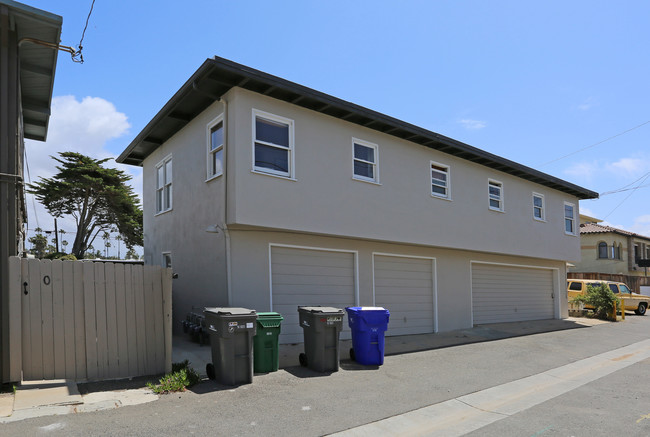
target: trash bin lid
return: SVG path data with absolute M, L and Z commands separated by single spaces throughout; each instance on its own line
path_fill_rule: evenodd
M 343 310 L 338 308 L 321 306 L 299 306 L 297 310 L 301 311 L 316 313 L 343 313 Z
M 356 311 L 386 311 L 386 309 L 382 307 L 375 307 L 366 306 L 362 307 L 348 307 L 345 309 Z
M 282 315 L 276 312 L 263 312 L 261 313 L 257 313 L 258 316 L 257 321 L 258 325 L 264 328 L 272 328 L 279 327 L 284 319 Z
M 245 308 L 235 307 L 206 307 L 203 312 L 208 312 L 216 314 L 227 315 L 252 315 L 256 314 L 255 310 Z

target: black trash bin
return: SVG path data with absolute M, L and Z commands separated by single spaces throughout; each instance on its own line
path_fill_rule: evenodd
M 257 315 L 254 310 L 243 308 L 225 308 L 218 307 L 204 309 L 205 320 L 210 336 L 212 363 L 207 363 L 206 372 L 210 379 L 214 379 L 225 385 L 234 385 L 251 383 L 253 378 L 253 338 L 256 332 L 256 323 Z
M 299 324 L 303 330 L 304 338 L 304 348 L 305 352 L 299 355 L 300 364 L 318 372 L 334 372 L 339 370 L 339 361 L 340 357 L 339 346 L 339 338 L 343 323 L 344 310 L 338 308 L 317 306 L 311 307 L 306 307 L 298 306 L 299 318 Z

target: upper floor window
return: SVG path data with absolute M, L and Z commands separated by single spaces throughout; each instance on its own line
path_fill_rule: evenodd
M 488 180 L 489 188 L 489 208 L 493 210 L 500 211 L 504 211 L 503 186 L 501 182 L 494 180 Z
M 271 114 L 265 113 L 257 110 L 253 110 L 254 119 L 253 128 L 253 165 L 255 171 L 291 178 L 293 177 L 294 157 L 294 124 L 293 120 Z
M 157 178 L 156 193 L 156 213 L 161 213 L 172 209 L 172 156 L 170 155 L 156 165 Z
M 542 221 L 546 220 L 545 219 L 545 215 L 544 196 L 541 194 L 533 193 L 533 215 L 534 219 Z
M 638 244 L 635 244 L 634 247 L 634 263 L 636 264 L 641 257 L 640 254 L 640 248 Z
M 431 178 L 432 182 L 431 193 L 434 196 L 449 199 L 450 197 L 450 170 L 449 166 L 431 161 Z
M 378 145 L 357 139 L 353 139 L 353 178 L 369 182 L 378 182 Z
M 565 233 L 571 235 L 576 235 L 575 218 L 575 205 L 570 203 L 564 202 L 564 213 Z
M 601 259 L 607 259 L 608 257 L 608 248 L 607 243 L 601 241 L 598 245 L 598 258 Z
M 207 175 L 208 179 L 221 175 L 223 172 L 223 160 L 224 138 L 224 129 L 223 116 L 221 115 L 208 125 L 208 136 L 207 159 Z

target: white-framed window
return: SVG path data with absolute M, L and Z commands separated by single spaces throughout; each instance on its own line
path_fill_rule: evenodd
M 207 180 L 219 176 L 223 173 L 224 129 L 224 126 L 223 113 L 207 125 Z
M 575 217 L 576 217 L 575 205 L 571 203 L 564 202 L 564 221 L 565 233 L 568 235 L 576 235 Z
M 156 213 L 160 213 L 168 211 L 172 209 L 172 155 L 169 155 L 156 165 L 157 182 L 156 189 Z
M 286 118 L 253 109 L 253 167 L 254 171 L 283 177 L 294 178 L 294 121 Z
M 379 182 L 378 167 L 378 146 L 379 145 L 354 138 L 352 140 L 353 164 L 353 178 L 358 180 L 377 183 Z
M 451 199 L 450 184 L 450 167 L 446 165 L 432 161 L 430 162 L 431 168 L 431 192 L 432 196 L 448 199 Z
M 504 212 L 504 207 L 503 184 L 495 180 L 489 179 L 488 181 L 489 203 L 489 209 Z
M 545 206 L 544 195 L 537 193 L 533 193 L 532 197 L 533 203 L 533 215 L 534 219 L 541 221 L 545 221 Z
M 162 266 L 166 268 L 171 268 L 172 266 L 172 257 L 171 252 L 163 252 L 162 255 Z

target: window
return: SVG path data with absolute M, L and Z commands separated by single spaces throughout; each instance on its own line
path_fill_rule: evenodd
M 616 259 L 621 260 L 622 260 L 622 245 L 619 243 L 617 247 L 616 254 Z
M 223 173 L 223 160 L 224 138 L 224 129 L 223 116 L 221 115 L 208 125 L 207 170 L 207 178 L 210 179 L 218 176 Z
M 157 176 L 156 203 L 156 213 L 161 213 L 172 209 L 172 156 L 170 155 L 156 165 Z
M 637 264 L 638 264 L 638 260 L 640 259 L 640 249 L 638 244 L 635 244 L 634 247 L 634 263 Z
M 546 220 L 545 219 L 544 198 L 543 194 L 533 193 L 533 215 L 534 219 L 542 221 Z
M 609 284 L 609 287 L 613 293 L 617 294 L 619 293 L 619 289 L 617 285 L 615 284 Z
M 163 252 L 162 255 L 162 266 L 166 268 L 171 268 L 172 266 L 172 260 L 171 253 L 169 252 Z
M 575 222 L 575 205 L 570 203 L 564 202 L 564 213 L 565 233 L 569 235 L 576 235 Z
M 378 146 L 375 144 L 356 139 L 353 139 L 353 178 L 364 181 L 378 183 Z
M 608 257 L 608 248 L 606 243 L 601 241 L 598 245 L 598 258 L 601 259 L 607 259 Z
M 500 211 L 504 211 L 503 204 L 503 183 L 493 180 L 489 180 L 489 208 L 493 210 Z
M 570 282 L 569 289 L 569 290 L 576 291 L 581 291 L 582 289 L 582 284 L 578 282 Z
M 621 294 L 622 293 L 631 294 L 632 292 L 625 284 L 620 284 L 619 286 Z
M 254 171 L 291 178 L 293 177 L 294 125 L 293 120 L 288 119 L 259 111 L 253 110 L 254 119 L 253 128 L 253 145 L 254 149 L 253 154 L 253 163 Z
M 431 178 L 432 182 L 431 193 L 434 196 L 443 198 L 450 199 L 450 170 L 449 166 L 448 166 L 431 161 Z

